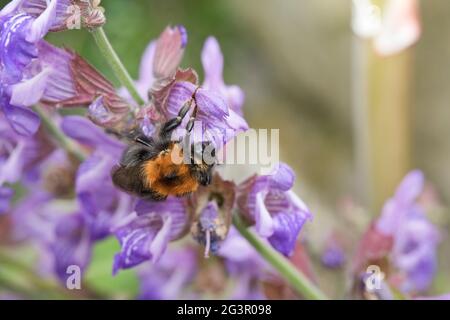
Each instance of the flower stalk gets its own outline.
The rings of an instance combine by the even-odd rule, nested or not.
[[[233,220],[233,224],[239,232],[255,249],[263,258],[277,270],[280,274],[292,287],[298,293],[307,299],[316,300],[324,300],[328,299],[323,292],[319,289],[303,274],[297,269],[282,255],[274,249],[268,246],[259,239],[254,233],[244,226],[242,221],[237,214],[234,214]]]
[[[143,105],[145,102],[139,94],[130,75],[129,74],[112,46],[103,28],[99,27],[92,30],[91,32],[102,54],[112,69],[115,75],[122,85],[127,89],[131,96],[135,101],[139,105]]]
[[[390,47],[386,48],[380,45],[382,33],[378,31],[377,35],[368,38],[358,34],[353,38],[352,76],[353,108],[355,151],[358,181],[357,189],[360,197],[370,208],[372,212],[379,212],[384,202],[394,191],[398,183],[411,168],[411,143],[410,139],[411,99],[411,74],[413,70],[413,56],[414,50],[411,46],[418,39],[412,39],[407,45],[390,40]],[[372,2],[382,18],[387,9],[387,0],[377,0]],[[406,28],[413,29],[418,21],[402,21]],[[393,38],[397,30],[390,30],[388,34]],[[381,18],[381,22],[386,28],[390,25]]]
[[[42,123],[48,131],[49,135],[53,137],[58,143],[60,147],[61,147],[69,153],[76,157],[80,162],[84,161],[86,158],[86,154],[82,150],[80,146],[79,146],[73,141],[66,136],[62,131],[53,121],[43,109],[39,106],[34,106],[33,109],[36,113],[38,113],[41,119]]]
[[[80,298],[80,295],[65,289],[56,283],[45,280],[39,276],[25,264],[13,257],[12,255],[0,250],[0,263],[3,268],[9,268],[20,274],[22,279],[26,279],[26,282],[31,286],[23,286],[22,284],[14,282],[12,278],[0,272],[0,283],[8,287],[14,288],[14,291],[29,296],[29,295],[38,297],[37,292],[46,293],[52,296],[60,298],[69,299]]]

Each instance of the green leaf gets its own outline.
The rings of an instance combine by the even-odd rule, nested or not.
[[[139,285],[137,275],[133,269],[120,271],[117,275],[113,276],[112,271],[113,260],[115,253],[120,252],[120,247],[116,239],[112,237],[97,243],[94,247],[92,261],[85,275],[84,280],[86,284],[89,288],[106,297],[121,299],[132,299],[137,296],[139,289]]]

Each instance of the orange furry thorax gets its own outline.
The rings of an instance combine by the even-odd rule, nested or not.
[[[167,150],[160,152],[160,154],[153,159],[149,160],[143,165],[143,169],[146,180],[147,187],[155,191],[159,194],[165,196],[173,195],[180,196],[196,191],[199,185],[198,181],[193,177],[189,165],[182,162],[183,158],[183,153],[181,147],[176,143],[172,143]]]

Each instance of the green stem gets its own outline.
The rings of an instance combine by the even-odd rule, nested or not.
[[[34,292],[28,288],[24,287],[24,286],[19,284],[14,281],[12,281],[10,277],[6,275],[3,275],[2,270],[0,270],[0,287],[1,289],[18,295],[23,298],[39,298],[39,296]]]
[[[84,153],[79,145],[65,135],[62,131],[54,122],[44,110],[39,106],[34,106],[33,109],[36,113],[38,113],[41,119],[42,123],[46,128],[51,136],[56,140],[61,147],[74,156],[80,161],[84,161],[87,155]]]
[[[308,278],[297,269],[282,255],[274,249],[266,245],[260,238],[247,228],[244,225],[242,221],[237,214],[234,214],[233,223],[242,236],[255,248],[263,258],[275,268],[280,274],[299,294],[308,299],[317,300],[324,300],[328,299]]]
[[[143,105],[145,103],[144,101],[136,89],[133,81],[111,44],[104,31],[102,27],[99,27],[91,31],[91,32],[101,52],[109,64],[118,79],[124,87],[126,87],[130,94],[133,98],[139,105]]]
[[[58,296],[71,299],[75,298],[79,298],[76,292],[69,291],[60,286],[56,283],[49,281],[45,280],[41,277],[35,274],[34,270],[30,269],[27,265],[13,257],[11,254],[8,254],[0,250],[0,263],[3,268],[7,268],[21,274],[21,278],[26,279],[26,282],[30,284],[34,288],[40,292]],[[11,286],[20,288],[20,285],[13,282],[11,278],[5,276],[1,275],[0,279],[2,283],[7,283]],[[23,287],[21,291],[27,291]]]

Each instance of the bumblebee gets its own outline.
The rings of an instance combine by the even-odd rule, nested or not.
[[[196,191],[200,185],[206,186],[211,183],[213,170],[215,161],[204,161],[204,155],[207,151],[210,158],[215,156],[215,150],[210,142],[189,145],[189,139],[194,123],[197,111],[194,95],[180,110],[176,118],[171,119],[164,123],[157,134],[153,137],[148,137],[141,133],[135,135],[131,144],[124,152],[119,165],[113,168],[112,175],[113,183],[125,192],[139,197],[158,201],[164,200],[170,195],[181,197]],[[171,140],[172,132],[181,125],[193,103],[195,104],[194,109],[186,125],[186,136],[178,141]],[[186,151],[190,151],[187,155]]]

